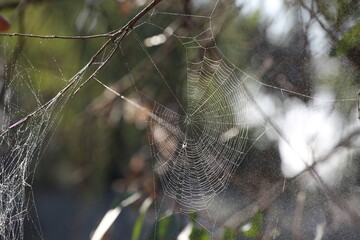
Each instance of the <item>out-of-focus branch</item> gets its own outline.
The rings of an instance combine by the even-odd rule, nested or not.
[[[13,65],[14,66],[23,50],[23,49],[25,45],[25,39],[22,38],[18,40],[14,50],[11,55],[9,59],[5,61],[7,61],[7,66],[4,72],[4,76],[1,77],[2,81],[3,79],[2,87],[0,91],[0,103],[4,104],[4,97],[8,83],[12,77],[14,69]],[[24,20],[25,16],[26,2],[23,3],[18,3],[17,6],[23,6],[20,8],[18,8],[19,32],[21,33],[25,32],[25,27]]]
[[[113,37],[113,34],[111,33],[99,34],[92,35],[76,36],[72,36],[52,35],[39,35],[33,34],[15,33],[0,33],[0,36],[14,37],[29,38],[48,39],[64,39],[68,40],[72,39],[79,40],[91,39],[98,38],[109,38]]]
[[[235,213],[229,218],[225,222],[222,227],[229,227],[233,229],[236,229],[243,224],[253,217],[253,216],[258,210],[262,211],[266,209],[280,196],[283,191],[284,182],[283,180],[279,180],[269,189],[268,190],[264,190],[263,193],[259,196],[257,200],[250,204],[246,207]]]
[[[338,197],[336,193],[325,183],[315,169],[316,165],[322,162],[327,160],[338,148],[345,146],[354,138],[360,135],[360,129],[356,129],[341,140],[335,148],[325,156],[322,158],[314,161],[312,165],[308,166],[302,171],[295,176],[286,180],[292,182],[305,172],[309,172],[310,174],[319,185],[322,190],[329,199],[332,202],[350,217],[351,222],[356,226],[360,228],[360,217],[355,211],[351,210],[347,202],[344,200]],[[283,186],[283,181],[277,181],[269,191],[264,191],[264,193],[260,196],[256,202],[251,204],[247,207],[243,209],[236,213],[225,222],[222,226],[227,227],[236,228],[250,219],[256,211],[260,210],[264,210],[268,207],[281,195],[284,190],[282,186]],[[251,99],[256,106],[260,113],[264,118],[273,128],[280,136],[286,140],[282,132],[262,110],[255,100],[252,97]],[[249,90],[244,86],[245,91],[249,94]],[[247,95],[251,96],[250,94]]]
[[[13,1],[15,2],[7,2],[0,4],[0,11],[12,9],[16,8],[20,3],[20,1],[15,1],[17,2]]]
[[[126,75],[122,77],[109,87],[117,92],[122,92],[133,86],[133,84],[143,77],[150,71],[154,68],[154,64],[157,64],[167,57],[170,52],[175,48],[176,44],[175,40],[169,38],[168,43],[166,48],[160,48],[151,59],[154,59],[154,63],[145,61],[145,60],[142,61]],[[103,93],[91,102],[86,109],[86,113],[91,114],[97,114],[101,111],[107,108],[112,102],[118,98],[118,96],[114,94],[108,94],[110,90],[105,89]]]
[[[237,228],[243,224],[251,219],[256,211],[261,210],[266,210],[284,191],[284,181],[292,182],[300,176],[306,172],[310,172],[320,185],[323,190],[332,202],[339,207],[342,211],[346,212],[356,226],[360,228],[360,217],[353,211],[349,207],[345,200],[340,199],[323,181],[315,169],[316,165],[325,161],[339,148],[346,146],[353,138],[360,136],[360,129],[356,129],[345,137],[338,144],[334,149],[321,159],[316,160],[313,164],[302,171],[295,176],[291,178],[277,181],[269,190],[264,191],[256,201],[248,206],[232,215],[223,225],[223,227]]]
[[[313,168],[309,168],[309,172],[320,185],[320,186],[323,190],[328,198],[338,207],[350,217],[351,221],[356,227],[360,228],[360,217],[355,211],[351,209],[346,201],[338,197],[338,195],[331,189],[329,187],[322,179],[315,169],[312,167]]]
[[[0,11],[7,10],[9,10],[17,8],[18,11],[22,11],[26,5],[27,5],[31,3],[39,3],[47,0],[20,0],[18,1],[14,1],[1,3],[0,6]]]
[[[154,59],[154,63],[143,61],[141,62],[126,75],[121,78],[109,87],[114,90],[118,92],[122,92],[129,88],[137,81],[147,74],[154,66],[160,62],[175,48],[176,44],[175,38],[168,38],[166,48],[160,48],[151,59]],[[108,108],[108,107],[118,96],[114,94],[108,94],[109,90],[105,89],[103,93],[91,102],[86,109],[86,113],[91,114],[97,114],[101,111]],[[182,35],[186,35],[187,31],[191,31],[192,28],[198,28],[189,16],[190,16],[191,12],[191,1],[185,0],[184,5],[184,10],[187,14],[187,16],[183,17],[180,23],[171,23],[170,25],[176,26],[179,25],[178,31],[182,31]],[[216,25],[220,26],[213,32],[215,38],[217,34],[221,31],[222,27],[228,23],[232,19],[226,19]]]
[[[138,21],[159,3],[163,0],[154,0],[142,10],[125,25],[122,28],[111,34],[111,38],[105,42],[102,46],[91,58],[84,68],[81,69],[64,88],[59,91],[55,96],[44,104],[39,107],[38,108],[21,119],[12,124],[7,127],[0,133],[0,137],[4,136],[8,132],[14,128],[19,126],[26,122],[35,115],[42,110],[56,103],[61,97],[67,91],[78,82],[79,76],[81,76],[96,60],[105,50],[109,46],[112,44],[117,43],[117,46],[132,29]],[[98,68],[86,79],[84,81],[79,87],[77,91],[86,83],[91,79],[96,76],[96,75],[109,60],[114,52],[112,52],[105,61],[103,61],[102,65]]]
[[[328,35],[332,40],[335,46],[339,43],[339,38],[341,38],[341,34],[344,34],[344,28],[343,27],[346,23],[351,12],[353,15],[350,16],[356,16],[356,9],[359,9],[358,1],[354,0],[347,2],[345,6],[339,9],[337,9],[336,18],[331,18],[329,14],[326,12],[326,8],[321,6],[325,4],[317,0],[315,0],[311,3],[317,4],[313,7],[309,7],[303,0],[298,0],[300,6],[308,12],[312,18],[313,18],[318,22],[321,27]],[[353,46],[345,52],[346,57],[354,64],[360,72],[360,48],[359,43],[357,46]],[[328,22],[326,24],[321,18],[321,16]],[[356,23],[357,20],[351,19],[351,21]],[[317,10],[313,10],[316,7]],[[325,5],[329,3],[326,2]]]
[[[328,28],[324,22],[320,19],[319,14],[320,14],[319,12],[315,12],[315,10],[306,5],[303,0],[298,0],[298,1],[303,8],[309,13],[311,17],[315,19],[321,27],[322,28],[324,29],[334,42],[338,41],[338,37],[337,36],[332,30]]]

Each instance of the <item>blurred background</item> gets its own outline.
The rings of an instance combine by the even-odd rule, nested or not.
[[[177,110],[174,94],[183,102],[182,94],[186,88],[186,63],[188,56],[183,42],[169,34],[170,30],[178,36],[193,37],[210,27],[215,37],[216,44],[227,60],[254,78],[249,85],[255,104],[249,104],[247,116],[249,135],[246,145],[246,154],[225,192],[218,220],[214,232],[193,221],[189,232],[184,231],[191,220],[172,216],[160,220],[153,205],[146,207],[146,199],[161,199],[154,186],[159,184],[153,169],[147,132],[147,115],[94,81],[90,81],[56,111],[56,122],[41,147],[40,161],[33,166],[32,196],[27,204],[28,214],[24,226],[24,239],[89,239],[108,210],[121,206],[130,193],[142,194],[139,199],[122,210],[102,239],[358,239],[360,235],[360,195],[358,165],[358,116],[357,100],[359,85],[360,55],[360,4],[353,0],[239,0],[235,1],[163,0],[148,14],[138,22],[132,33],[125,37],[116,53],[96,77],[104,83],[147,109],[151,109],[155,101]],[[9,90],[12,94],[10,100],[14,113],[9,114],[14,122],[55,96],[88,61],[105,42],[107,38],[81,39],[48,39],[2,36],[0,38],[1,49],[0,62],[0,103],[4,109]],[[105,33],[119,29],[150,2],[145,0],[10,0],[0,0],[0,31],[7,33],[78,36]],[[200,216],[194,215],[191,219],[199,220]]]

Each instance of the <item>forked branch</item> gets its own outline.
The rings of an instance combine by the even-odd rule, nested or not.
[[[58,94],[35,110],[19,120],[11,124],[7,127],[0,133],[0,137],[4,136],[8,132],[13,129],[25,123],[35,115],[42,110],[56,103],[60,99],[62,95],[70,89],[78,81],[80,76],[94,63],[99,55],[104,52],[107,47],[115,43],[119,44],[127,34],[131,32],[136,23],[145,15],[159,3],[163,0],[154,0],[143,9],[135,16],[125,25],[120,29],[115,32],[102,35],[93,35],[96,37],[110,37],[102,46],[92,57],[86,65],[86,66],[79,71],[65,87],[58,92]],[[29,37],[40,38],[53,39],[57,38],[68,39],[85,39],[80,36],[76,37],[58,36],[44,36],[24,34],[1,34],[4,36],[12,36]],[[110,54],[103,64],[92,73],[88,78],[83,81],[86,83],[96,75],[106,64],[112,56],[112,54]],[[84,36],[87,37],[91,36]]]

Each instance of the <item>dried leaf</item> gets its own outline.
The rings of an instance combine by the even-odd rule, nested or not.
[[[0,32],[4,32],[8,31],[11,26],[11,24],[9,20],[7,18],[0,14]]]

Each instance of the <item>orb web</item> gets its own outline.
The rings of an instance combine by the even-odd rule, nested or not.
[[[244,154],[244,149],[248,130],[238,117],[239,113],[236,109],[246,112],[247,95],[242,89],[242,83],[247,79],[245,75],[238,77],[234,69],[225,63],[224,59],[211,59],[205,50],[201,61],[195,62],[188,62],[187,74],[188,90],[188,97],[186,113],[180,114],[174,112],[159,104],[154,107],[153,114],[164,120],[160,122],[155,119],[151,118],[149,123],[151,151],[155,162],[155,170],[159,176],[165,194],[187,209],[196,210],[202,210],[207,208],[215,197],[219,195],[226,187],[229,180],[238,166]]]
[[[215,15],[221,15],[226,7],[217,7],[223,3],[218,0],[209,8],[211,12],[196,14],[168,10],[162,11],[162,7],[155,7],[151,14],[141,22],[119,37],[116,42],[109,41],[102,46],[83,69],[79,70],[63,89],[58,92],[54,98],[44,104],[42,100],[38,98],[38,94],[33,91],[39,106],[35,112],[27,115],[29,111],[18,113],[26,117],[14,123],[12,119],[19,119],[12,116],[3,123],[6,133],[0,136],[1,151],[0,218],[0,226],[10,226],[0,228],[0,236],[5,239],[22,238],[22,225],[33,202],[26,196],[26,186],[30,187],[34,171],[30,164],[36,165],[39,159],[40,150],[50,130],[55,127],[58,114],[68,99],[76,94],[81,87],[88,83],[108,62],[118,49],[126,49],[129,45],[121,42],[123,38],[130,42],[133,35],[140,45],[135,50],[141,50],[146,54],[144,62],[150,62],[155,70],[157,78],[165,84],[164,90],[171,93],[175,99],[176,108],[172,108],[164,101],[160,101],[150,98],[154,103],[152,113],[144,107],[130,100],[102,83],[103,79],[97,81],[116,95],[147,115],[150,145],[154,171],[159,178],[161,191],[155,200],[160,208],[186,214],[195,211],[204,211],[212,225],[202,225],[212,233],[214,225],[219,221],[215,215],[225,210],[221,206],[226,190],[230,184],[230,180],[251,146],[246,146],[249,141],[249,128],[256,120],[249,120],[248,116],[254,109],[253,98],[259,95],[261,88],[269,88],[280,93],[288,92],[308,98],[312,97],[265,84],[249,76],[224,56],[216,43],[218,26],[213,25]],[[149,49],[172,41],[176,42],[186,53],[185,61],[186,77],[180,76],[178,80],[186,82],[186,97],[182,97],[169,82],[173,79],[164,76],[162,66]],[[131,56],[122,53],[127,72],[131,73],[137,66],[139,57],[131,66]],[[145,35],[136,34],[144,29],[150,31],[154,28],[160,33],[143,39]],[[268,129],[265,123],[261,128],[259,138],[254,138],[255,143]],[[155,221],[160,220],[165,214],[159,208]],[[164,5],[174,3],[178,1],[164,1]],[[170,208],[166,198],[174,202]],[[248,84],[256,89],[250,93]],[[140,73],[138,78],[144,77],[145,73]],[[173,68],[180,68],[175,63]],[[12,107],[10,112],[17,112]],[[37,230],[41,238],[41,230]],[[133,81],[135,88],[137,84]]]

